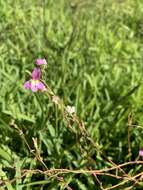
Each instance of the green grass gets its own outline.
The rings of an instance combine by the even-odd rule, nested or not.
[[[129,155],[128,148],[128,116],[132,112],[133,125],[143,125],[143,87],[142,83],[143,69],[143,2],[140,0],[107,0],[65,0],[21,1],[15,0],[7,1],[1,0],[0,5],[1,9],[0,14],[0,86],[0,180],[6,180],[1,188],[11,190],[40,190],[49,190],[66,189],[65,182],[74,190],[87,190],[101,189],[95,177],[86,173],[78,174],[71,173],[67,174],[59,175],[64,177],[64,182],[59,182],[56,177],[50,177],[45,175],[28,173],[23,178],[21,172],[24,168],[30,170],[35,169],[44,170],[43,166],[34,157],[30,152],[25,142],[25,138],[33,151],[34,147],[32,137],[37,138],[39,150],[42,158],[48,169],[58,168],[65,168],[73,170],[80,169],[101,169],[111,166],[107,160],[107,158],[118,164],[136,160],[138,157],[139,148],[143,145],[142,139],[143,131],[140,127],[131,127],[131,155]],[[48,67],[45,71],[45,79],[47,83],[55,93],[64,101],[65,105],[74,105],[78,116],[84,121],[86,129],[90,136],[106,157],[106,158],[89,143],[82,139],[75,125],[76,135],[69,130],[60,112],[44,94],[24,90],[23,85],[24,81],[30,78],[30,73],[34,66],[34,61],[39,57],[43,57],[47,59],[48,63]],[[100,180],[106,188],[119,183],[119,180],[106,176],[98,176]],[[125,171],[132,176],[142,171],[142,165],[126,166]],[[141,189],[143,184],[137,184],[133,187],[131,182],[129,182],[115,189],[124,189],[129,186],[133,189]],[[21,136],[20,130],[24,131]]]

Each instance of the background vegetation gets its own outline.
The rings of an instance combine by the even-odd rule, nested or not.
[[[141,180],[135,181],[129,180],[126,183],[123,178],[121,186],[114,187],[113,186],[120,183],[120,179],[113,177],[104,175],[100,176],[82,172],[78,174],[71,173],[56,175],[52,174],[48,175],[30,173],[30,170],[45,170],[44,166],[37,160],[31,150],[35,153],[35,149],[32,138],[37,139],[38,149],[42,158],[48,169],[61,169],[63,168],[73,170],[98,170],[114,166],[111,163],[121,164],[129,161],[142,160],[138,156],[138,151],[143,145],[142,141],[143,131],[142,127],[143,121],[143,87],[142,83],[143,69],[143,4],[142,0],[57,0],[40,0],[34,1],[24,0],[0,0],[0,101],[0,177],[1,189],[16,190],[28,190],[32,189],[37,190],[77,189],[86,190],[111,189],[111,186],[115,189],[142,189],[143,184]],[[48,62],[48,67],[45,71],[46,81],[52,90],[63,100],[66,105],[71,105],[75,106],[77,115],[83,120],[88,133],[98,148],[97,149],[89,142],[80,136],[78,129],[73,123],[73,127],[77,132],[76,136],[68,127],[57,107],[49,100],[45,94],[39,93],[33,93],[24,89],[23,84],[25,80],[29,79],[30,73],[34,66],[34,62],[39,57],[46,58]],[[134,176],[143,170],[141,164],[127,165],[124,170],[128,176]],[[116,169],[116,174],[121,175],[121,171]],[[29,170],[26,174],[21,172],[25,169]],[[28,149],[27,142],[30,147]]]

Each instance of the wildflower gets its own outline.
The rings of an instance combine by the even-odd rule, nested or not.
[[[139,152],[139,154],[142,158],[143,156],[143,149],[140,149]]]
[[[66,108],[67,113],[71,114],[75,113],[75,107],[73,106],[69,106],[69,104]]]
[[[36,61],[36,65],[39,65],[37,66],[42,65],[46,65],[47,64],[46,59],[37,59]]]
[[[24,88],[26,89],[30,89],[34,92],[37,92],[38,90],[41,91],[46,91],[46,88],[43,82],[40,81],[41,71],[39,67],[37,67],[33,70],[32,75],[32,79],[28,81],[27,80],[24,84]]]

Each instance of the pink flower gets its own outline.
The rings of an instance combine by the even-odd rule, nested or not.
[[[32,79],[36,80],[40,80],[41,75],[41,71],[39,67],[38,67],[34,68],[34,70],[32,72]]]
[[[37,66],[42,65],[46,65],[47,64],[46,59],[37,59],[36,61],[36,65],[39,65]]]
[[[142,158],[143,156],[143,149],[139,150],[139,154]]]
[[[37,67],[33,70],[32,75],[32,79],[28,81],[27,80],[24,84],[24,88],[26,89],[30,89],[34,92],[41,91],[46,91],[47,90],[43,82],[40,81],[41,71],[39,67]]]

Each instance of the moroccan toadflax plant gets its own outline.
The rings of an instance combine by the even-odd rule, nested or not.
[[[24,88],[27,89],[31,89],[33,93],[39,91],[47,93],[51,100],[56,106],[57,104],[59,108],[63,113],[64,120],[66,121],[68,128],[72,131],[70,132],[77,133],[74,129],[75,126],[73,124],[77,125],[81,135],[80,138],[86,142],[90,143],[96,150],[98,153],[103,154],[98,146],[92,139],[86,130],[84,124],[78,117],[76,114],[76,111],[74,106],[65,106],[62,100],[57,96],[52,91],[48,86],[41,78],[42,73],[41,70],[42,65],[46,65],[47,63],[45,59],[37,59],[36,62],[36,66],[32,72],[32,78],[24,83]],[[101,182],[97,178],[96,174],[101,175],[106,175],[114,177],[117,179],[120,179],[120,177],[109,173],[107,175],[105,172],[116,169],[118,168],[124,175],[126,174],[122,168],[120,168],[129,164],[138,164],[142,163],[142,161],[138,161],[125,163],[121,165],[117,165],[112,162],[112,160],[111,160],[104,155],[103,155],[110,164],[113,164],[113,167],[105,169],[106,170],[84,170],[86,171],[78,170],[59,169],[55,169],[54,172],[56,172],[60,174],[69,173],[89,173],[95,176],[100,185],[101,189],[103,189]],[[44,163],[38,150],[38,146],[37,141],[36,139],[32,138],[34,143],[35,151],[36,149],[35,158],[43,165],[47,172],[51,172],[53,170],[48,170],[48,169],[45,163]],[[127,182],[128,180],[138,182],[135,180],[136,176],[133,178],[127,175],[127,180],[125,177],[125,182],[124,180],[123,184]],[[139,157],[143,157],[143,149],[139,150]],[[64,181],[64,179],[62,178],[57,178],[57,180],[62,181],[60,180]],[[117,184],[115,187],[121,186]],[[70,189],[69,185],[66,186]],[[45,174],[43,171],[40,172]],[[140,173],[139,176],[141,175]]]
[[[37,59],[36,62],[36,66],[32,72],[31,76],[32,78],[24,83],[24,88],[27,89],[31,89],[33,93],[34,92],[40,91],[44,92],[48,92],[49,94],[49,87],[42,81],[41,76],[42,72],[41,74],[41,66],[43,65],[47,65],[47,63],[45,59]],[[52,94],[51,100],[56,104],[60,104],[60,102],[61,102],[59,97],[54,95],[54,94],[50,89],[50,95]],[[65,106],[65,111],[69,114],[71,114],[69,115],[75,114],[75,107],[73,106],[69,106],[69,104],[66,108]]]

